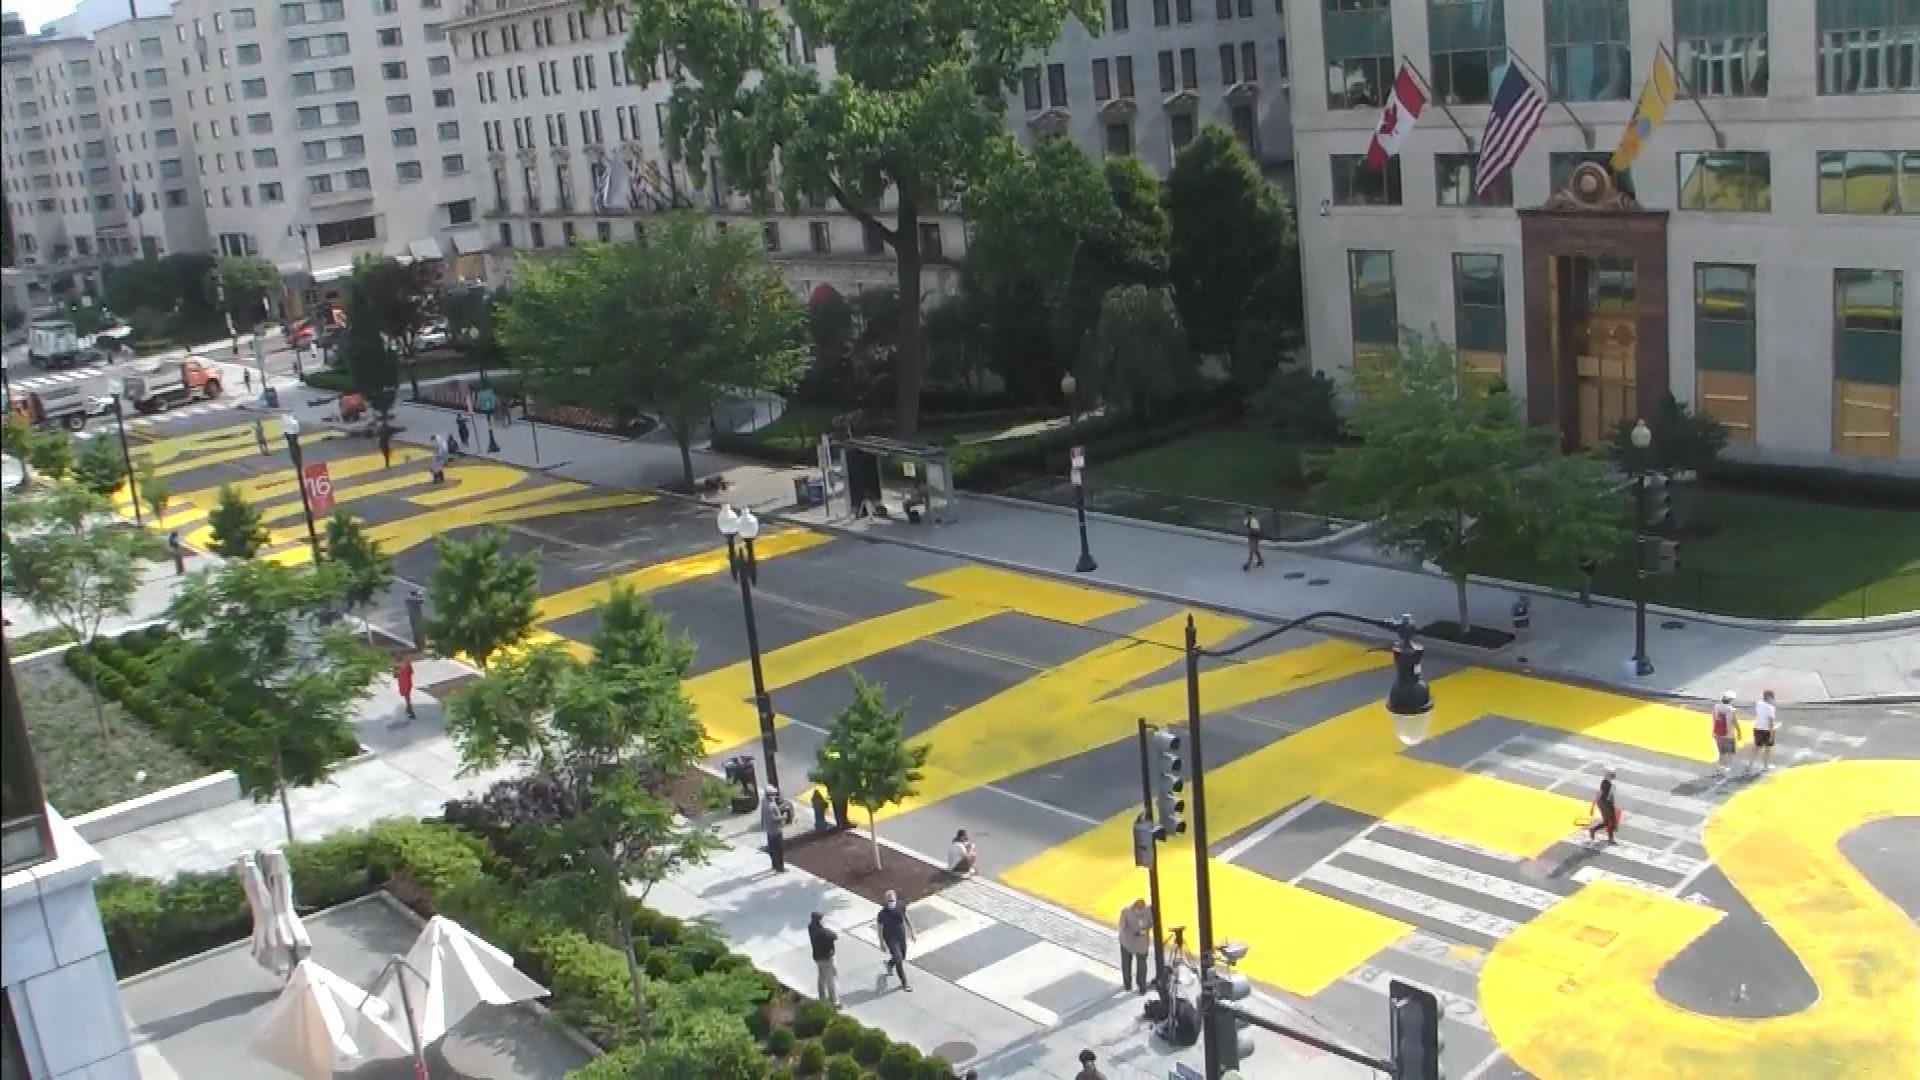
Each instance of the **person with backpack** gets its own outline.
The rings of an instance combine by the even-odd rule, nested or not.
[[[1711,729],[1716,748],[1718,763],[1713,775],[1717,778],[1724,777],[1728,774],[1740,741],[1740,728],[1734,691],[1726,691],[1712,710]]]

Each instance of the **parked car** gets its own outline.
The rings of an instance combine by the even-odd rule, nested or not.
[[[420,331],[415,340],[416,349],[423,351],[428,349],[444,347],[450,343],[450,339],[448,327],[444,322],[437,322],[428,325]]]

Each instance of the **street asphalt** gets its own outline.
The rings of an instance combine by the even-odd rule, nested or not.
[[[1202,684],[1218,934],[1250,944],[1243,970],[1365,1046],[1382,1044],[1387,980],[1408,977],[1440,991],[1445,1007],[1449,1076],[1555,1074],[1572,1067],[1582,1026],[1529,990],[1549,969],[1577,972],[1617,1015],[1596,1033],[1633,1022],[1648,1055],[1701,1051],[1689,1016],[1780,1020],[1832,1050],[1824,1064],[1866,1075],[1899,1008],[1861,1009],[1866,988],[1833,986],[1848,961],[1911,970],[1920,900],[1920,795],[1883,794],[1887,783],[1920,793],[1920,708],[1815,706],[1786,710],[1773,774],[1715,782],[1704,713],[1485,669],[1428,664],[1437,708],[1424,743],[1401,746],[1380,704],[1393,675],[1384,655],[1368,646],[1300,632],[1208,668]],[[1187,613],[1175,605],[983,568],[896,546],[767,529],[753,603],[772,701],[781,718],[779,776],[798,802],[827,724],[852,699],[851,673],[882,684],[931,758],[920,796],[881,815],[881,837],[937,860],[960,827],[977,841],[985,874],[1106,924],[1143,886],[1126,838],[1141,797],[1135,718],[1172,726],[1186,720],[1177,635]],[[740,589],[729,577],[710,511],[671,500],[609,493],[470,457],[457,463],[445,488],[425,483],[418,457],[383,468],[366,439],[315,435],[306,454],[338,470],[337,498],[381,534],[403,579],[424,583],[433,567],[432,539],[491,522],[506,529],[513,550],[539,553],[543,632],[578,643],[593,636],[593,592],[614,577],[639,587],[697,647],[688,693],[709,726],[715,759],[756,749]],[[306,557],[284,450],[259,456],[243,422],[214,415],[154,426],[146,450],[168,458],[177,507],[167,525],[195,529],[219,484],[247,482],[277,509],[275,558]],[[1616,847],[1589,848],[1578,825],[1605,769],[1616,769],[1624,820]],[[1169,921],[1188,918],[1190,860],[1165,847]],[[1229,646],[1263,629],[1240,618],[1201,616],[1208,645]],[[1825,893],[1766,879],[1766,858],[1801,862]],[[1658,942],[1594,954],[1594,940],[1643,930]],[[1587,1048],[1604,1072],[1634,1060],[1626,1046]],[[1893,917],[1836,924],[1831,905],[1856,904]],[[393,596],[375,618],[405,627]],[[991,949],[967,961],[991,968]]]

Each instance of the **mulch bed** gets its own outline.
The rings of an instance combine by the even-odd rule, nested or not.
[[[1514,640],[1514,634],[1479,625],[1464,631],[1455,621],[1443,620],[1430,623],[1420,628],[1419,634],[1425,637],[1478,648],[1493,649],[1503,647]]]
[[[871,840],[865,832],[857,829],[791,834],[786,844],[786,858],[791,864],[842,887],[878,905],[888,890],[896,891],[904,902],[912,903],[941,891],[960,881],[940,868],[897,850],[882,848],[882,868],[876,871]]]

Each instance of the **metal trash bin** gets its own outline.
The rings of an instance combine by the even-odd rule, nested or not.
[[[265,407],[270,409],[279,407],[279,397],[277,388],[270,386],[263,387],[262,400]]]

